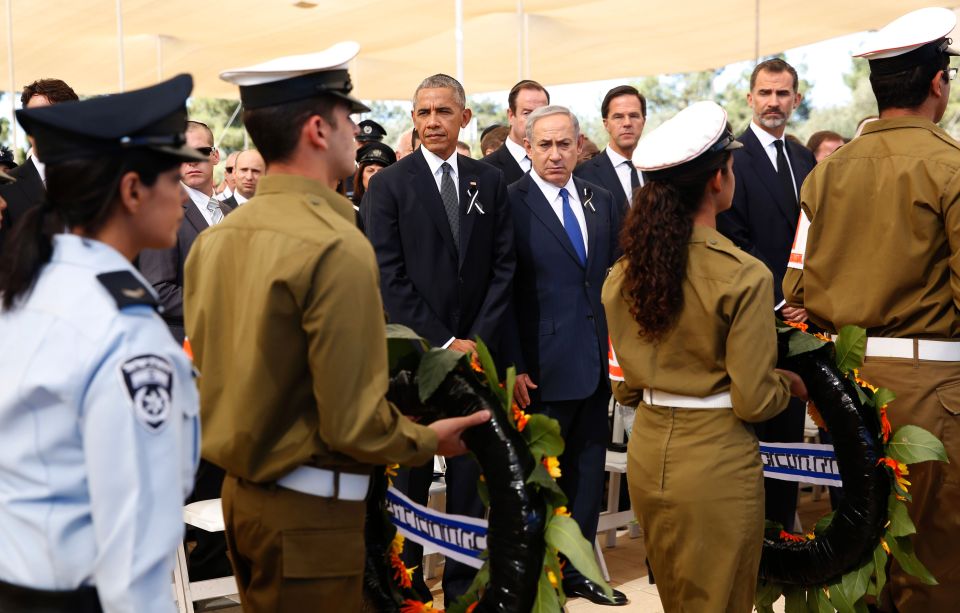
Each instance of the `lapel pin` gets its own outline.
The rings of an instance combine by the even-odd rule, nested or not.
[[[466,193],[470,200],[467,209],[466,214],[471,214],[471,211],[475,208],[481,215],[485,214],[481,204],[477,199],[478,197],[478,192],[477,183],[474,181],[470,181]]]
[[[593,194],[592,190],[586,186],[583,193],[584,197],[583,208],[588,208],[595,214],[596,210],[592,202]]]

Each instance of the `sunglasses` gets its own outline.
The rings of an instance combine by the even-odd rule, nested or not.
[[[214,147],[196,147],[196,150],[202,154],[206,156],[210,156],[217,149]]]
[[[234,169],[232,166],[226,166],[225,168],[225,172],[228,174],[232,174],[232,173]]]

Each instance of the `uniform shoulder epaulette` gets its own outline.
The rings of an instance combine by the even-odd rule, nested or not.
[[[159,311],[161,307],[151,290],[140,281],[130,270],[117,271],[98,274],[97,278],[116,302],[118,309],[122,309],[129,306],[138,305],[148,305]]]

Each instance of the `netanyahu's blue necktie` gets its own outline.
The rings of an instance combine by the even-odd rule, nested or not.
[[[586,266],[586,252],[583,237],[579,223],[571,207],[569,199],[569,193],[565,188],[561,188],[560,195],[562,199],[563,217],[563,224],[566,232],[579,258],[582,265]]]

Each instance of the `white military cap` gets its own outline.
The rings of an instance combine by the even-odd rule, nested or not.
[[[288,103],[322,95],[330,95],[344,99],[351,105],[351,112],[360,113],[371,111],[366,105],[349,95],[353,88],[347,68],[348,64],[359,52],[359,43],[348,41],[336,44],[321,52],[279,58],[251,66],[223,71],[220,75],[220,79],[239,86],[241,100],[245,108],[251,109]]]
[[[953,11],[945,8],[930,7],[913,11],[898,18],[873,34],[865,45],[865,50],[855,56],[870,60],[871,73],[880,74],[893,74],[921,65],[932,63],[944,55],[960,55],[956,50],[950,47],[952,40],[947,36],[956,28],[957,16]]]
[[[721,151],[742,148],[742,144],[736,140],[728,124],[726,111],[716,103],[711,101],[701,101],[690,105],[659,126],[640,141],[634,153],[633,160],[636,167],[646,173],[657,173],[678,169],[703,157]]]

